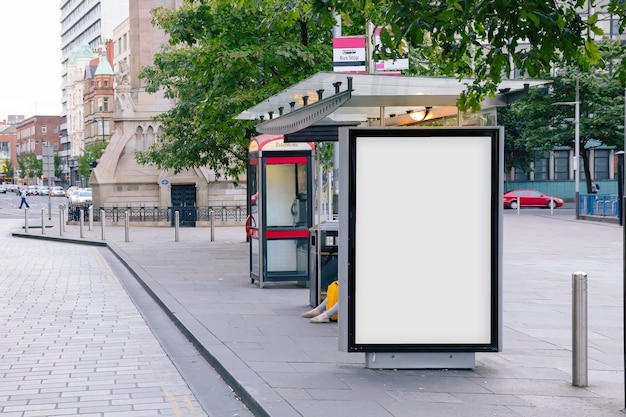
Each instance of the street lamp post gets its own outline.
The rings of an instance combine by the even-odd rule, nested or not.
[[[579,78],[577,75],[576,80],[576,100],[573,102],[557,102],[552,105],[575,105],[575,140],[574,161],[573,166],[574,170],[575,190],[575,211],[576,209],[575,217],[578,221],[580,210],[580,187],[579,189],[580,177],[579,161],[580,153],[580,110],[579,87]]]

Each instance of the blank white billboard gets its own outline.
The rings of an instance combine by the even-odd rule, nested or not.
[[[350,130],[350,255],[348,271],[349,293],[349,350],[356,350],[431,350],[444,349],[481,351],[498,349],[500,315],[499,296],[501,190],[499,172],[501,157],[499,129],[403,129]]]

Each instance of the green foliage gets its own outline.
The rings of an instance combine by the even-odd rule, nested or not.
[[[157,143],[135,157],[139,162],[179,171],[193,167],[209,166],[219,174],[236,177],[246,169],[248,139],[255,134],[253,121],[233,120],[236,115],[318,71],[329,71],[332,67],[332,28],[335,12],[341,14],[343,35],[365,34],[366,21],[384,28],[381,34],[383,45],[376,53],[377,58],[395,58],[404,52],[408,42],[411,65],[408,74],[447,76],[473,80],[457,102],[460,110],[477,110],[484,98],[495,94],[498,84],[516,68],[529,77],[545,77],[555,64],[559,67],[575,67],[584,72],[598,65],[626,85],[626,76],[623,46],[596,44],[590,37],[603,33],[597,26],[597,14],[585,20],[578,13],[586,3],[582,0],[547,2],[539,0],[493,0],[437,2],[422,0],[266,0],[262,2],[255,0],[187,0],[177,9],[155,8],[152,22],[170,35],[170,42],[155,56],[153,65],[143,68],[140,74],[149,92],[163,91],[166,97],[176,99],[177,106],[155,118],[163,126]],[[624,0],[610,0],[610,11],[621,17],[620,28],[624,32]],[[527,162],[532,154],[522,155],[527,144],[517,144],[509,150]],[[608,60],[607,50],[611,50],[614,56]]]
[[[64,178],[65,172],[64,174],[63,167],[63,163],[62,158],[58,154],[54,154],[54,173],[55,177],[60,178]]]
[[[32,179],[41,176],[43,172],[43,163],[41,159],[37,159],[36,155],[32,152],[25,155],[18,157],[17,162],[19,171],[22,178],[28,178]]]
[[[597,15],[592,15],[586,22],[578,13],[587,3],[581,0],[568,0],[557,2],[548,2],[540,0],[494,0],[437,2],[426,0],[387,0],[376,3],[376,10],[363,8],[370,1],[330,0],[323,3],[350,16],[364,13],[366,19],[371,20],[384,27],[381,37],[386,47],[379,51],[382,57],[391,58],[396,57],[404,39],[408,42],[411,48],[420,51],[422,65],[416,69],[453,77],[474,79],[460,98],[458,105],[461,110],[477,110],[481,101],[487,96],[495,94],[498,83],[512,71],[512,64],[530,77],[544,77],[555,63],[562,66],[573,65],[585,69],[596,63],[600,56],[597,45],[587,37],[603,33],[597,26]],[[623,0],[611,0],[613,12],[619,16],[624,16]]]
[[[106,148],[107,144],[99,141],[97,141],[85,146],[83,153],[78,158],[78,173],[82,176],[86,178],[90,176],[92,169],[92,163],[97,162],[102,155],[104,149]],[[55,161],[55,173],[56,171],[56,159]]]
[[[546,152],[558,147],[575,148],[575,119],[576,77],[579,82],[580,115],[579,120],[580,155],[583,160],[589,189],[591,182],[587,152],[582,151],[593,146],[614,146],[620,149],[624,146],[623,126],[624,120],[624,91],[617,80],[603,73],[579,73],[571,71],[553,79],[549,89],[537,88],[531,89],[527,98],[516,103],[499,113],[499,122],[506,126],[506,140],[505,147],[508,159],[506,163],[507,167],[514,166],[521,169],[528,169],[530,161],[537,152]]]
[[[6,160],[3,162],[2,169],[2,173],[4,177],[5,180],[12,180],[14,177],[14,170],[11,164],[11,160]]]
[[[137,153],[136,158],[141,164],[153,164],[160,168],[170,168],[177,172],[190,167],[210,166],[218,175],[225,175],[235,178],[246,169],[248,140],[255,134],[254,122],[234,120],[236,115],[308,76],[331,68],[332,53],[331,46],[331,20],[326,11],[322,14],[307,2],[269,2],[258,3],[189,0],[177,10],[157,8],[154,13],[154,23],[170,35],[171,41],[154,59],[154,65],[144,68],[140,75],[146,82],[146,89],[150,92],[164,91],[167,97],[177,99],[177,106],[155,118],[161,123],[162,131],[157,142],[145,152]]]

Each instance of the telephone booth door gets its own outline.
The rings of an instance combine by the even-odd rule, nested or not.
[[[248,189],[251,207],[246,226],[250,244],[250,274],[251,282],[258,281],[261,288],[267,282],[294,281],[304,282],[309,280],[309,229],[312,224],[312,157],[314,147],[312,143],[283,143],[283,135],[261,135],[252,139],[249,150]]]

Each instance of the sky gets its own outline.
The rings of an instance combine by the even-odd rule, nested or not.
[[[8,115],[22,115],[26,118],[37,115],[61,115],[61,73],[60,2],[53,0],[0,0],[0,73],[0,121],[5,120]]]

